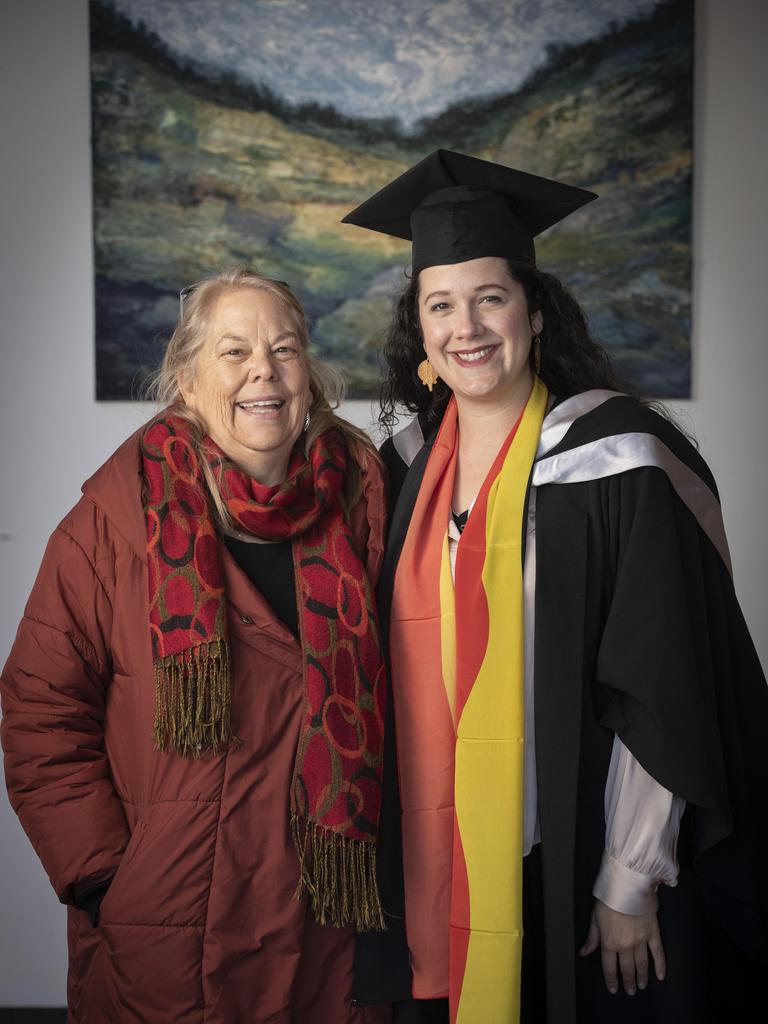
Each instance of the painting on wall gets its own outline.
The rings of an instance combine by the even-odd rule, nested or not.
[[[395,297],[405,283],[409,254],[407,243],[339,223],[349,210],[436,147],[452,149],[594,190],[601,198],[537,239],[538,266],[559,275],[585,307],[594,337],[607,347],[618,371],[645,393],[659,398],[690,395],[693,2],[686,0],[369,0],[90,0],[97,399],[135,398],[158,361],[177,317],[179,289],[222,267],[245,263],[291,284],[311,316],[313,349],[345,371],[351,398],[377,396],[381,376],[380,349]]]

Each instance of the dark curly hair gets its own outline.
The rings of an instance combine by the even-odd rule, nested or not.
[[[594,388],[612,389],[635,395],[635,390],[614,374],[607,353],[590,337],[584,312],[574,298],[557,277],[540,270],[533,265],[506,259],[510,275],[523,287],[530,315],[539,310],[542,316],[540,377],[551,393],[563,398]],[[441,379],[430,393],[417,379],[416,368],[425,357],[418,311],[419,275],[414,275],[400,296],[387,334],[384,351],[388,371],[381,390],[379,421],[389,434],[398,422],[397,406],[417,414],[424,425],[440,420],[452,392]],[[530,363],[533,369],[533,350]]]

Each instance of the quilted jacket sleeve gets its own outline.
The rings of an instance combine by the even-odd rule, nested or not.
[[[98,535],[91,546],[82,541],[89,531],[67,529],[84,516],[96,520],[96,512],[83,501],[52,536],[2,677],[2,741],[10,800],[62,902],[77,902],[78,894],[114,875],[130,835],[123,811],[112,784],[103,739],[105,701],[110,675],[109,640],[112,613],[108,588],[97,570]]]

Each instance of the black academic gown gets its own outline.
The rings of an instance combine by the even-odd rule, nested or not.
[[[536,557],[534,700],[546,955],[547,1024],[591,1024],[603,1021],[715,1024],[725,1020],[766,1021],[765,1006],[756,1007],[758,965],[768,962],[768,688],[734,593],[714,480],[700,455],[670,422],[631,398],[593,391],[558,405],[545,421],[529,494],[535,525]],[[680,881],[676,888],[661,886],[659,918],[668,962],[667,979],[632,997],[606,993],[598,953],[580,959],[576,952],[586,936],[605,837],[603,798],[614,732],[655,780],[688,802],[679,843]],[[356,997],[361,1003],[408,999],[410,994],[393,724],[390,707],[378,876],[389,930],[359,937],[356,960]],[[379,591],[382,630],[386,637],[395,572],[434,436],[430,437],[407,468],[390,440],[382,449],[395,485],[390,535]]]

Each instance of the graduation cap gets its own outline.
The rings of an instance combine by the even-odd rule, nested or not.
[[[413,242],[412,267],[414,274],[429,266],[458,263],[484,256],[499,256],[535,263],[534,237],[596,197],[595,193],[501,165],[448,150],[436,150],[345,216],[342,221]]]

